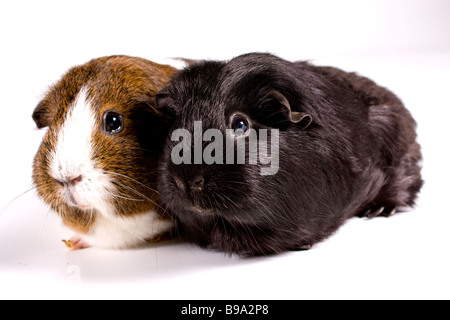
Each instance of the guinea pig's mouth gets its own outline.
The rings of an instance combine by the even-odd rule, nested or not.
[[[73,202],[69,202],[68,200],[69,205],[77,209],[82,210],[91,210],[94,208],[91,205],[83,204]]]
[[[90,205],[86,203],[84,203],[80,200],[78,195],[74,192],[67,191],[64,195],[68,204],[72,207],[82,210],[90,210],[94,208]]]
[[[213,209],[208,209],[202,208],[198,206],[192,206],[188,209],[190,209],[190,211],[203,215],[212,215],[213,213]]]
[[[92,209],[92,207],[87,205],[73,205],[74,207],[79,209],[82,210],[87,210]]]

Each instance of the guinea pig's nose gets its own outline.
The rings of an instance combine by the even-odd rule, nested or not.
[[[198,191],[202,191],[205,183],[205,181],[204,177],[200,176],[197,177],[190,181],[189,185],[190,185],[191,190]]]
[[[64,187],[72,186],[76,186],[76,185],[83,180],[82,175],[75,175],[67,177],[63,180],[61,180],[54,178],[55,181],[59,184]]]
[[[82,177],[81,175],[75,176],[76,175],[68,177],[68,179],[67,179],[70,185],[74,186],[80,182],[82,181]]]

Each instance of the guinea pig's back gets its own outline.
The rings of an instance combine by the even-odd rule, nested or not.
[[[362,210],[379,211],[382,207],[381,213],[388,213],[393,212],[395,208],[412,206],[423,183],[420,173],[422,156],[419,145],[416,140],[416,123],[411,114],[405,107],[402,102],[394,93],[371,80],[355,73],[349,73],[333,67],[321,67],[311,66],[316,72],[327,77],[329,81],[345,89],[350,90],[360,98],[360,106],[365,109],[362,114],[366,114],[366,119],[360,119],[370,133],[370,137],[377,147],[379,156],[374,159],[375,163],[386,175],[385,182],[375,199],[370,200]]]

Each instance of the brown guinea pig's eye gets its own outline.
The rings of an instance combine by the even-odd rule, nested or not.
[[[124,125],[123,116],[120,114],[114,111],[109,110],[111,111],[106,111],[103,116],[103,122],[104,130],[109,134],[114,134],[118,133],[123,130]]]

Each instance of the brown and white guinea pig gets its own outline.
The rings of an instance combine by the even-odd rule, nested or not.
[[[168,123],[154,107],[154,95],[167,83],[176,70],[172,66],[158,64],[144,59],[125,56],[110,56],[96,59],[71,69],[50,89],[34,111],[33,118],[39,128],[50,127],[34,159],[33,172],[33,181],[39,195],[62,219],[65,224],[77,232],[75,237],[64,243],[74,250],[90,246],[109,248],[123,248],[137,246],[145,241],[154,240],[173,229],[173,223],[162,208],[157,190],[158,157],[168,129]]]
[[[292,63],[269,54],[253,53],[237,57],[228,62],[204,61],[182,70],[156,98],[156,108],[162,112],[170,112],[176,116],[164,148],[160,166],[159,190],[163,201],[173,213],[180,236],[202,246],[242,255],[267,255],[294,250],[305,250],[330,235],[350,217],[359,216],[373,217],[378,215],[389,216],[398,208],[413,205],[422,183],[420,173],[421,151],[416,139],[416,123],[398,98],[388,90],[361,76],[328,67],[317,67],[305,62]],[[250,150],[262,150],[272,157],[260,158],[252,163]],[[245,157],[238,163],[238,144],[243,142],[245,147]],[[259,140],[258,149],[250,149],[252,136]],[[223,137],[209,129],[218,129]],[[216,156],[223,150],[223,159]]]

